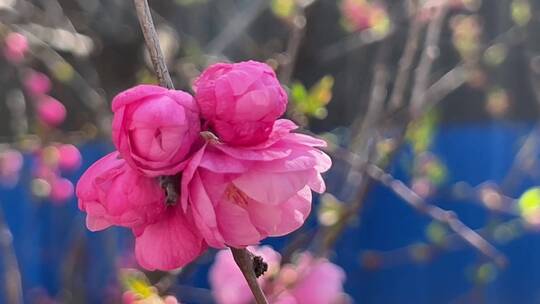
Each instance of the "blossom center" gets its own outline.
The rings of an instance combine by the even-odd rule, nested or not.
[[[248,196],[234,185],[231,182],[227,187],[225,191],[225,197],[230,201],[234,203],[243,208],[247,207],[248,203]]]

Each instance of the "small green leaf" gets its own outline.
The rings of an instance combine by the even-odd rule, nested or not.
[[[524,26],[527,25],[531,18],[531,8],[530,3],[526,0],[514,0],[511,5],[511,12],[512,18],[515,23],[520,26]]]

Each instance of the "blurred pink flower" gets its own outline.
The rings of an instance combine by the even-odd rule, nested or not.
[[[194,143],[199,137],[200,125],[198,108],[191,95],[182,91],[169,90],[164,88],[152,85],[140,85],[116,95],[112,103],[114,115],[112,130],[113,141],[123,158],[133,167],[149,176],[172,175],[177,173],[182,169],[183,163],[191,150]]]
[[[283,274],[289,271],[295,272],[295,277],[293,281],[289,280],[281,281],[282,285],[285,282],[287,291],[277,297],[276,304],[301,304],[305,303],[316,304],[339,304],[347,302],[343,289],[343,285],[346,277],[344,271],[338,266],[325,259],[312,257],[310,253],[303,253],[299,258],[296,265],[286,265],[282,271]]]
[[[201,110],[202,117],[208,121],[209,126],[223,142],[235,145],[252,145],[260,143],[267,139],[272,130],[273,122],[285,112],[287,104],[287,95],[281,86],[274,72],[271,67],[263,63],[250,61],[232,64],[219,63],[208,67],[195,82],[196,99]]]
[[[60,170],[71,171],[78,169],[81,166],[82,158],[81,154],[77,147],[73,145],[69,144],[63,144],[58,147],[59,155],[59,161],[58,163]]]
[[[34,70],[30,70],[25,76],[24,80],[24,84],[25,88],[30,95],[35,96],[41,96],[47,94],[51,88],[51,84],[50,80],[48,76],[40,72]]]
[[[51,127],[55,127],[59,125],[64,121],[66,117],[67,111],[64,105],[59,101],[52,97],[48,96],[43,96],[38,100],[37,107],[37,114],[40,121],[47,125]]]
[[[247,304],[252,303],[253,297],[245,279],[234,260],[230,250],[222,250],[217,253],[213,264],[209,272],[209,280],[214,297],[217,303],[222,304]],[[260,247],[250,247],[249,250],[255,255],[263,257],[269,268],[265,275],[262,276],[257,280],[263,289],[266,285],[268,278],[279,271],[281,256],[269,246],[262,246]]]
[[[4,42],[4,55],[7,60],[13,63],[18,63],[24,59],[25,55],[28,50],[28,42],[26,37],[20,33],[12,32],[7,35]]]
[[[261,240],[269,236],[282,236],[294,231],[303,224],[311,210],[311,190],[321,193],[326,189],[321,174],[331,167],[331,159],[315,147],[325,146],[325,142],[306,135],[289,133],[298,126],[287,120],[278,120],[275,124],[268,140],[256,146],[235,148],[223,144],[210,142],[192,158],[182,176],[182,205],[185,210],[192,210],[195,223],[209,245],[218,248],[223,248],[227,245],[240,248],[257,244]]]
[[[353,30],[358,31],[366,29],[371,26],[371,4],[364,0],[343,0],[341,6],[341,10],[344,17],[347,23],[351,26]]]
[[[265,292],[270,304],[342,304],[347,303],[347,297],[343,290],[343,286],[345,279],[345,273],[340,267],[322,258],[316,258],[307,252],[301,253],[294,263],[280,266],[281,256],[268,246],[248,247],[252,253],[263,257],[264,261],[269,265],[269,271],[258,279],[260,286]],[[215,300],[218,304],[245,304],[252,303],[253,297],[245,279],[235,263],[232,255],[229,250],[222,250],[217,255],[209,273],[210,284]]]
[[[65,178],[60,177],[53,180],[51,184],[51,188],[50,197],[53,202],[59,204],[65,202],[73,196],[74,191],[74,187],[72,182]]]
[[[21,169],[23,165],[23,155],[19,151],[12,149],[7,149],[0,152],[0,183],[6,186],[14,186],[18,182]]]
[[[131,228],[136,238],[135,243],[135,253],[138,263],[143,267],[149,270],[169,270],[181,267],[192,261],[205,250],[206,246],[198,232],[194,228],[194,222],[176,206],[169,206],[165,204],[165,195],[159,184],[157,179],[144,176],[129,166],[124,160],[119,158],[118,152],[114,152],[95,162],[83,175],[77,185],[77,196],[79,200],[79,208],[87,213],[87,227],[92,231],[101,230],[113,225],[122,226]]]

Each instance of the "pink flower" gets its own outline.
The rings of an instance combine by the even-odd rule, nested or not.
[[[24,81],[24,85],[28,93],[33,96],[39,96],[47,94],[51,88],[51,83],[49,77],[43,73],[32,70],[26,74]]]
[[[222,250],[217,253],[213,264],[209,272],[209,280],[213,295],[217,303],[222,304],[247,304],[252,303],[254,299],[245,279],[234,260],[230,250]],[[263,246],[258,248],[252,247],[248,249],[254,254],[263,257],[264,261],[268,264],[269,268],[265,274],[258,279],[260,285],[264,289],[267,283],[267,280],[279,271],[281,256],[269,246]]]
[[[249,250],[256,255],[260,255],[269,266],[269,271],[257,280],[271,304],[343,304],[347,303],[347,297],[343,290],[343,286],[345,279],[345,273],[340,267],[322,258],[315,258],[308,252],[301,253],[294,263],[280,266],[281,256],[270,247],[264,246],[258,248],[250,247]],[[232,255],[229,250],[222,250],[217,255],[209,273],[210,284],[215,300],[218,304],[247,304],[253,302],[253,297],[245,279],[235,263]]]
[[[66,109],[63,104],[54,98],[49,96],[44,96],[39,99],[37,106],[37,114],[39,119],[45,124],[52,127],[55,127],[61,124],[65,119],[67,113]]]
[[[285,112],[287,103],[287,95],[281,86],[274,72],[271,67],[263,63],[252,61],[233,64],[218,63],[207,68],[195,82],[196,99],[199,105],[203,118],[207,120],[210,128],[217,134],[222,141],[234,145],[253,145],[258,144],[266,140],[271,132],[274,121]]]
[[[73,196],[74,188],[72,182],[67,179],[63,178],[57,178],[52,181],[51,188],[50,197],[52,201],[59,204],[65,202]]]
[[[286,292],[278,296],[277,304],[300,304],[304,303],[317,304],[339,304],[347,302],[343,289],[343,284],[346,277],[344,271],[338,266],[325,259],[317,258],[312,257],[309,253],[303,253],[300,257],[296,265],[287,265],[282,269],[282,273],[286,273],[289,270],[296,272],[296,280],[285,282],[289,285]]]
[[[20,172],[23,166],[23,155],[19,151],[12,149],[6,149],[0,153],[0,184],[8,186],[14,186],[18,182],[19,178]]]
[[[82,159],[80,152],[76,146],[69,144],[63,144],[58,147],[59,157],[59,162],[58,164],[60,169],[63,170],[70,171],[78,169],[81,165]]]
[[[7,35],[5,39],[4,51],[4,55],[7,60],[13,63],[18,63],[24,59],[25,55],[28,50],[28,42],[25,36],[19,33],[13,32]]]
[[[95,231],[104,229],[112,225],[122,226],[132,228],[143,226],[156,221],[165,210],[165,195],[157,180],[143,176],[129,166],[123,159],[119,159],[117,152],[113,152],[94,163],[80,178],[76,190],[79,201],[79,208],[87,213],[87,223],[88,229]]]
[[[174,175],[182,169],[183,163],[197,138],[199,138],[200,124],[198,113],[198,108],[191,95],[181,91],[168,90],[161,87],[150,85],[140,85],[116,95],[112,103],[112,109],[115,114],[113,119],[112,132],[113,141],[124,159],[133,167],[149,176]]]
[[[282,236],[294,231],[304,223],[311,209],[311,190],[321,193],[326,189],[320,173],[327,171],[331,165],[330,158],[315,147],[324,146],[326,142],[304,135],[289,132],[297,126],[287,120],[278,120],[275,124],[268,140],[256,146],[235,148],[219,143],[209,143],[192,158],[182,176],[182,203],[184,210],[192,210],[195,223],[208,244],[213,247],[222,248],[229,246],[240,248],[257,244],[261,240],[269,236]]]
[[[129,166],[124,159],[119,159],[119,154],[114,152],[97,161],[85,172],[78,182],[76,191],[79,202],[79,208],[87,213],[87,227],[92,231],[102,230],[112,225],[127,227],[131,228],[136,238],[135,243],[135,253],[137,260],[141,266],[149,270],[169,270],[181,267],[195,259],[207,248],[200,234],[195,230],[193,221],[176,206],[166,206],[165,201],[165,195],[159,184],[157,179],[144,176]]]

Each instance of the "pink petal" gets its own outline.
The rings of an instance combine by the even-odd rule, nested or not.
[[[178,210],[170,210],[166,216],[154,224],[147,226],[142,234],[136,238],[135,249],[136,258],[141,266],[148,270],[170,270],[182,267],[196,259],[206,248],[201,236],[192,228],[192,224],[187,221],[185,216]]]
[[[299,191],[304,188],[311,177],[310,171],[304,171],[281,173],[277,173],[261,172],[252,170],[245,173],[233,180],[234,185],[251,198],[261,203],[272,204],[278,204],[284,202],[293,196]]]

